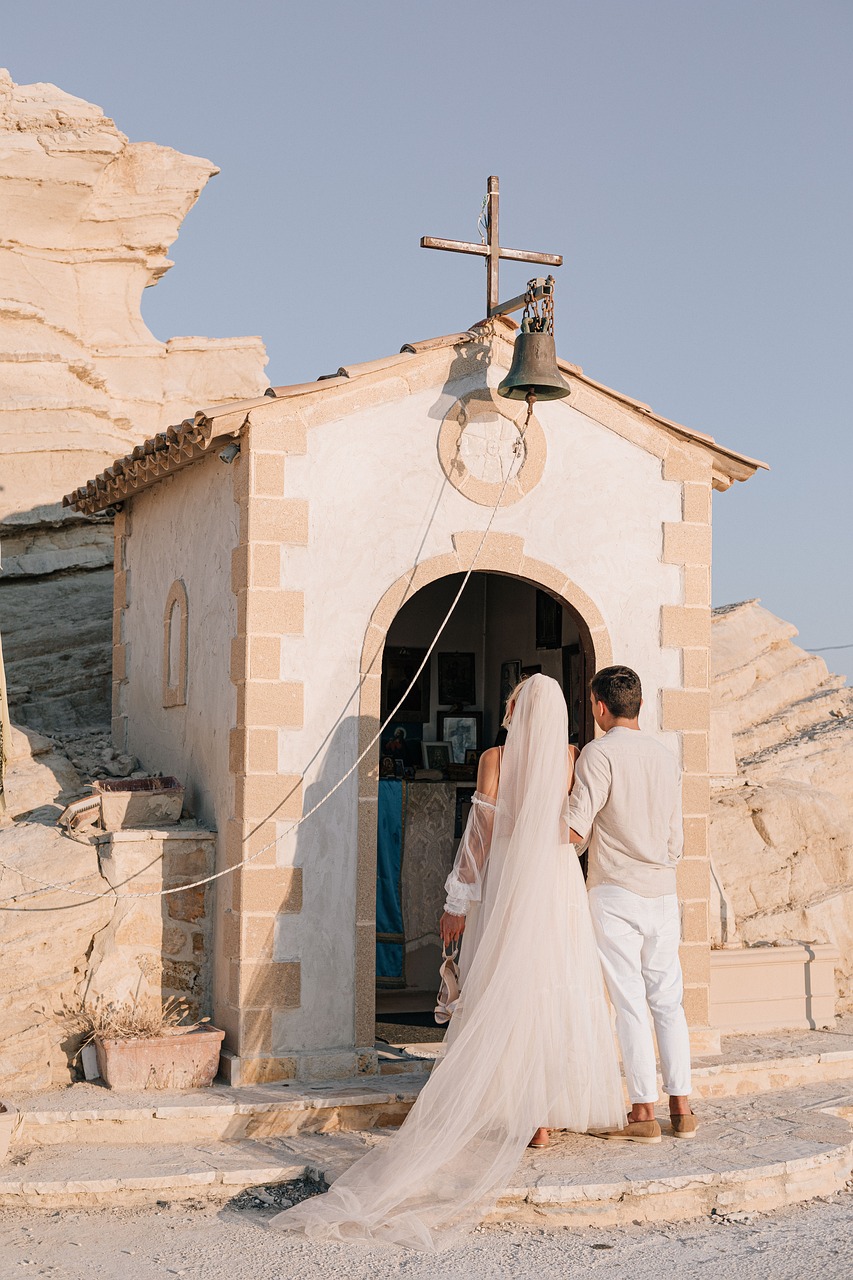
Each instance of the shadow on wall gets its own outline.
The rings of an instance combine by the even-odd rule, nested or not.
[[[251,932],[243,930],[248,951],[241,963],[241,1006],[245,1014],[242,1056],[253,1057],[271,1053],[279,1058],[298,1051],[353,1048],[354,948],[370,946],[370,981],[372,1002],[372,958],[375,945],[375,859],[359,889],[357,885],[358,849],[358,774],[357,770],[295,831],[287,832],[293,820],[279,816],[282,807],[270,813],[259,827],[275,823],[281,833],[277,842],[275,898],[268,898],[266,907],[257,903],[252,893],[252,867],[245,871],[247,911],[269,911],[269,916],[254,915]],[[308,764],[309,773],[321,761],[317,774],[304,791],[302,812],[307,815],[341,780],[358,756],[358,716],[343,715]],[[277,1033],[275,1013],[301,1009],[300,1029],[283,1041]]]

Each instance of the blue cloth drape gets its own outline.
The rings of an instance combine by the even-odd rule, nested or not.
[[[377,984],[384,986],[405,986],[405,945],[401,895],[401,879],[405,832],[405,812],[407,796],[407,782],[397,779],[380,779],[378,789],[377,875],[376,896],[376,970]]]

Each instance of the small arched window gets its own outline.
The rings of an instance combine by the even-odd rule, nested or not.
[[[172,585],[167,596],[164,612],[163,677],[163,694],[162,699],[164,707],[185,705],[187,690],[188,624],[188,598],[185,585],[182,580],[176,580]]]

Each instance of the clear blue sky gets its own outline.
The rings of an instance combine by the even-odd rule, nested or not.
[[[805,647],[853,643],[850,365],[853,256],[851,247],[853,6],[846,0],[487,0],[363,0],[358,4],[329,0],[147,0],[142,4],[43,1],[6,12],[0,54],[17,82],[48,80],[101,106],[133,140],[152,140],[212,159],[222,168],[188,218],[172,254],[177,266],[145,299],[144,314],[155,334],[262,335],[274,384],[308,380],[346,363],[396,352],[403,342],[463,328],[483,313],[481,262],[419,249],[421,233],[476,239],[475,221],[488,173],[501,176],[503,243],[564,253],[567,263],[557,274],[557,339],[560,352],[597,379],[650,403],[655,409],[770,463],[774,470],[715,498],[715,604],[754,596],[799,627]],[[507,265],[501,270],[504,297],[522,290],[529,268]],[[853,648],[825,655],[833,669],[853,675]]]

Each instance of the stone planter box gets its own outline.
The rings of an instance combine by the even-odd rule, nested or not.
[[[0,1165],[6,1159],[11,1139],[19,1121],[19,1111],[9,1103],[0,1103]]]
[[[155,827],[178,822],[182,811],[184,788],[174,777],[155,778],[98,780],[94,784],[95,792],[100,795],[102,823],[106,831],[117,831],[130,828]]]
[[[217,1072],[224,1031],[206,1026],[182,1034],[143,1039],[96,1039],[95,1044],[100,1076],[111,1089],[121,1090],[162,1089],[187,1089],[210,1086]]]
[[[790,945],[741,947],[711,951],[711,1025],[725,1032],[761,1032],[814,1029],[834,1024],[836,998],[835,965],[839,958],[837,950],[831,945],[794,943]]]

